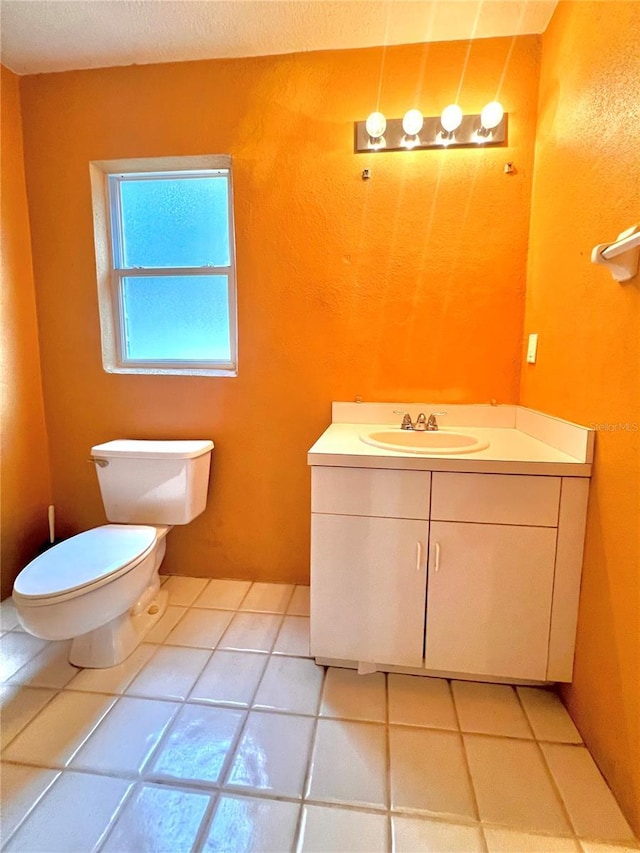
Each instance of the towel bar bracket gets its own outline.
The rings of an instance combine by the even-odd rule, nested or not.
[[[612,243],[597,244],[592,251],[591,259],[594,264],[601,264],[607,266],[614,279],[619,282],[626,282],[638,274],[640,255],[640,228],[635,225],[619,234],[617,239]]]

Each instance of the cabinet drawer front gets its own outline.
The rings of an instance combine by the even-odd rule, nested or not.
[[[344,468],[313,466],[312,471],[312,512],[317,513],[389,517],[394,518],[429,519],[430,472],[405,470]]]
[[[558,523],[558,516],[561,478],[537,476],[453,473],[433,473],[431,519],[442,521],[459,521],[555,527]]]

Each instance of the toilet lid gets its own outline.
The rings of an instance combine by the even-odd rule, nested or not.
[[[37,557],[20,572],[14,584],[14,596],[25,599],[44,599],[76,591],[117,574],[139,562],[155,544],[157,533],[155,527],[147,526],[110,524],[91,529],[65,540]]]

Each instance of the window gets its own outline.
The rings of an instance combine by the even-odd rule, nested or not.
[[[108,372],[237,376],[235,257],[230,156],[217,156],[92,162],[91,172],[103,363]]]

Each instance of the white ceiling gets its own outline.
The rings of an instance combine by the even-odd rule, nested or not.
[[[1,0],[1,62],[16,73],[25,74],[111,66],[215,58],[264,55],[307,51],[539,33],[545,30],[558,0],[354,0]]]

